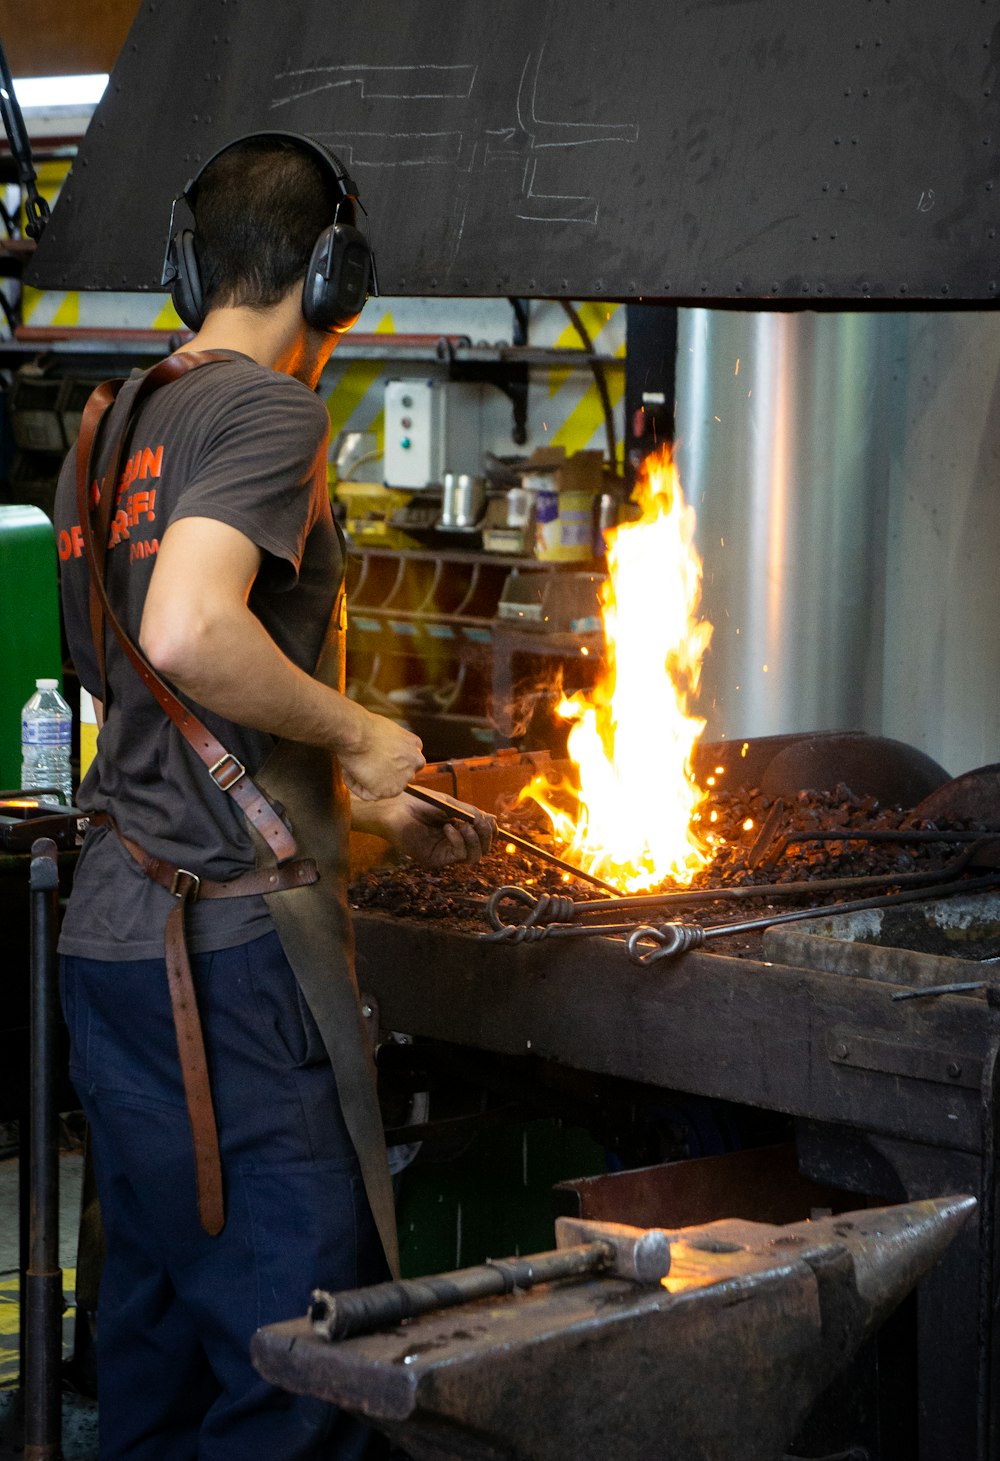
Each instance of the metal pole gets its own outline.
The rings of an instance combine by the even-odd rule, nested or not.
[[[25,1328],[25,1461],[57,1461],[61,1451],[62,1272],[58,1265],[59,1177],[58,1166],[58,1116],[55,1097],[55,1040],[57,1028],[57,986],[55,976],[55,944],[58,919],[58,869],[56,844],[47,838],[33,842],[30,876],[31,976],[30,1038],[30,1202],[28,1260],[23,1297],[23,1321]]]

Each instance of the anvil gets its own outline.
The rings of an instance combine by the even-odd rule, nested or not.
[[[604,1244],[607,1261],[580,1275],[422,1312],[373,1332],[332,1341],[326,1300],[317,1315],[262,1328],[253,1339],[252,1362],[268,1380],[287,1389],[320,1397],[366,1417],[417,1461],[650,1461],[776,1461],[828,1383],[938,1259],[977,1204],[959,1195],[861,1211],[781,1227],[733,1219],[665,1232],[651,1244],[648,1230],[581,1219],[557,1219],[557,1251]],[[427,1291],[457,1298],[472,1269],[423,1281]],[[628,1264],[629,1252],[667,1250],[663,1264]],[[545,1272],[553,1254],[504,1262]],[[380,1287],[391,1305],[394,1288],[417,1295],[418,1284]]]

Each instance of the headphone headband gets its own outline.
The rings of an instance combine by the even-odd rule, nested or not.
[[[248,141],[282,141],[294,143],[301,149],[312,154],[326,173],[332,173],[334,183],[343,198],[349,199],[361,207],[357,188],[338,157],[322,143],[306,135],[287,131],[261,131],[245,134],[222,145],[201,165],[197,173],[188,181],[179,197],[190,202],[192,193],[203,175],[213,163],[230,150]]]

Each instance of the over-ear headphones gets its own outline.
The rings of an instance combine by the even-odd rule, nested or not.
[[[226,144],[211,155],[172,203],[161,285],[169,288],[175,308],[183,323],[196,332],[204,321],[203,291],[197,256],[195,232],[191,227],[174,228],[177,205],[185,202],[190,212],[202,175],[222,155],[242,142],[275,140],[293,142],[313,157],[331,183],[338,201],[333,222],[322,230],[314,245],[303,284],[302,313],[309,325],[326,332],[345,333],[355,323],[368,296],[378,293],[374,255],[367,238],[356,226],[356,208],[364,212],[356,187],[340,160],[320,143],[302,134],[278,131],[249,133]]]

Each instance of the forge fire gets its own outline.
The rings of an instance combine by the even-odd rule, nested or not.
[[[707,793],[697,785],[692,768],[692,750],[706,723],[690,710],[697,695],[703,659],[713,627],[698,616],[703,565],[693,543],[695,515],[685,499],[672,453],[666,449],[646,459],[636,493],[641,516],[607,534],[608,577],[602,597],[605,670],[594,692],[563,697],[556,713],[571,724],[567,750],[577,772],[573,783],[563,782],[555,793],[544,778],[536,778],[522,794],[543,809],[566,859],[626,892],[638,892],[670,880],[685,885],[710,862],[718,836],[700,815]]]

